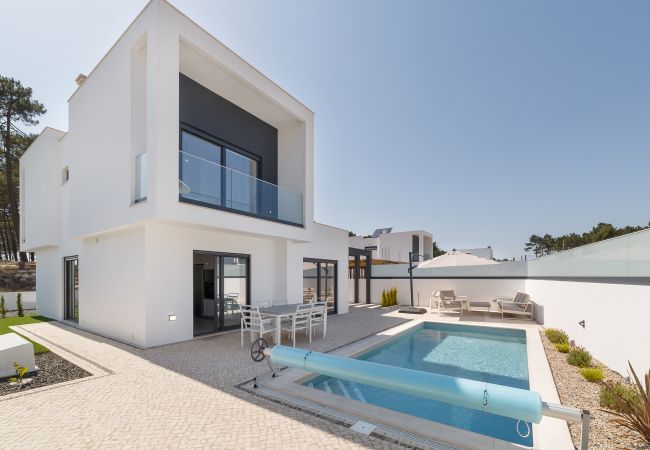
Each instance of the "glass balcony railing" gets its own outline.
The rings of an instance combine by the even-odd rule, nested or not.
[[[303,201],[302,194],[245,174],[192,154],[179,150],[180,177],[179,182],[179,197],[181,201],[228,210],[265,219],[272,220],[293,225],[303,226]]]

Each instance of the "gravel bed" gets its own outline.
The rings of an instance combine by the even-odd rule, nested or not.
[[[541,336],[545,350],[562,404],[588,410],[591,414],[593,419],[590,425],[590,449],[650,449],[635,433],[614,425],[609,421],[613,416],[602,410],[599,401],[600,383],[594,383],[584,380],[576,367],[569,365],[566,359],[568,355],[558,352],[552,343],[546,337],[542,331]],[[624,382],[623,377],[594,359],[593,363],[605,367],[605,380],[616,382]],[[574,445],[578,446],[580,439],[580,424],[569,424],[569,426]]]
[[[89,373],[50,351],[45,353],[35,355],[35,359],[36,365],[40,370],[34,374],[26,374],[24,378],[33,378],[30,383],[23,385],[22,389],[23,391],[72,380],[85,377],[90,375]],[[12,394],[22,390],[17,386],[10,385],[8,379],[0,379],[0,396]]]

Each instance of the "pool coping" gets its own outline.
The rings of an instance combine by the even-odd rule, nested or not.
[[[278,377],[261,380],[259,385],[265,390],[278,391],[286,395],[316,403],[383,424],[439,442],[467,449],[525,449],[529,447],[402,413],[382,407],[339,396],[305,386],[301,383],[313,377],[313,373],[299,369],[286,369]],[[559,398],[539,333],[540,327],[536,323],[524,324],[519,323],[513,324],[503,323],[493,324],[482,322],[453,322],[426,318],[413,320],[333,350],[331,354],[347,357],[354,357],[370,351],[403,333],[428,322],[495,328],[524,330],[526,334],[526,340],[530,389],[539,392],[544,402],[559,403]],[[544,417],[539,424],[533,424],[533,448],[573,449],[573,446],[566,421]]]

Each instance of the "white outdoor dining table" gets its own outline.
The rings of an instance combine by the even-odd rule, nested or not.
[[[259,310],[262,317],[266,317],[273,318],[275,322],[274,339],[274,344],[281,344],[281,323],[282,319],[287,318],[292,318],[292,316],[296,314],[297,304],[290,304],[286,305],[283,305],[261,308]]]

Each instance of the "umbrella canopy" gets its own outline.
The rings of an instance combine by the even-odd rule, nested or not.
[[[466,253],[454,252],[453,251],[432,259],[427,260],[419,264],[416,268],[430,268],[439,267],[458,266],[481,265],[487,265],[500,264],[495,261]]]

